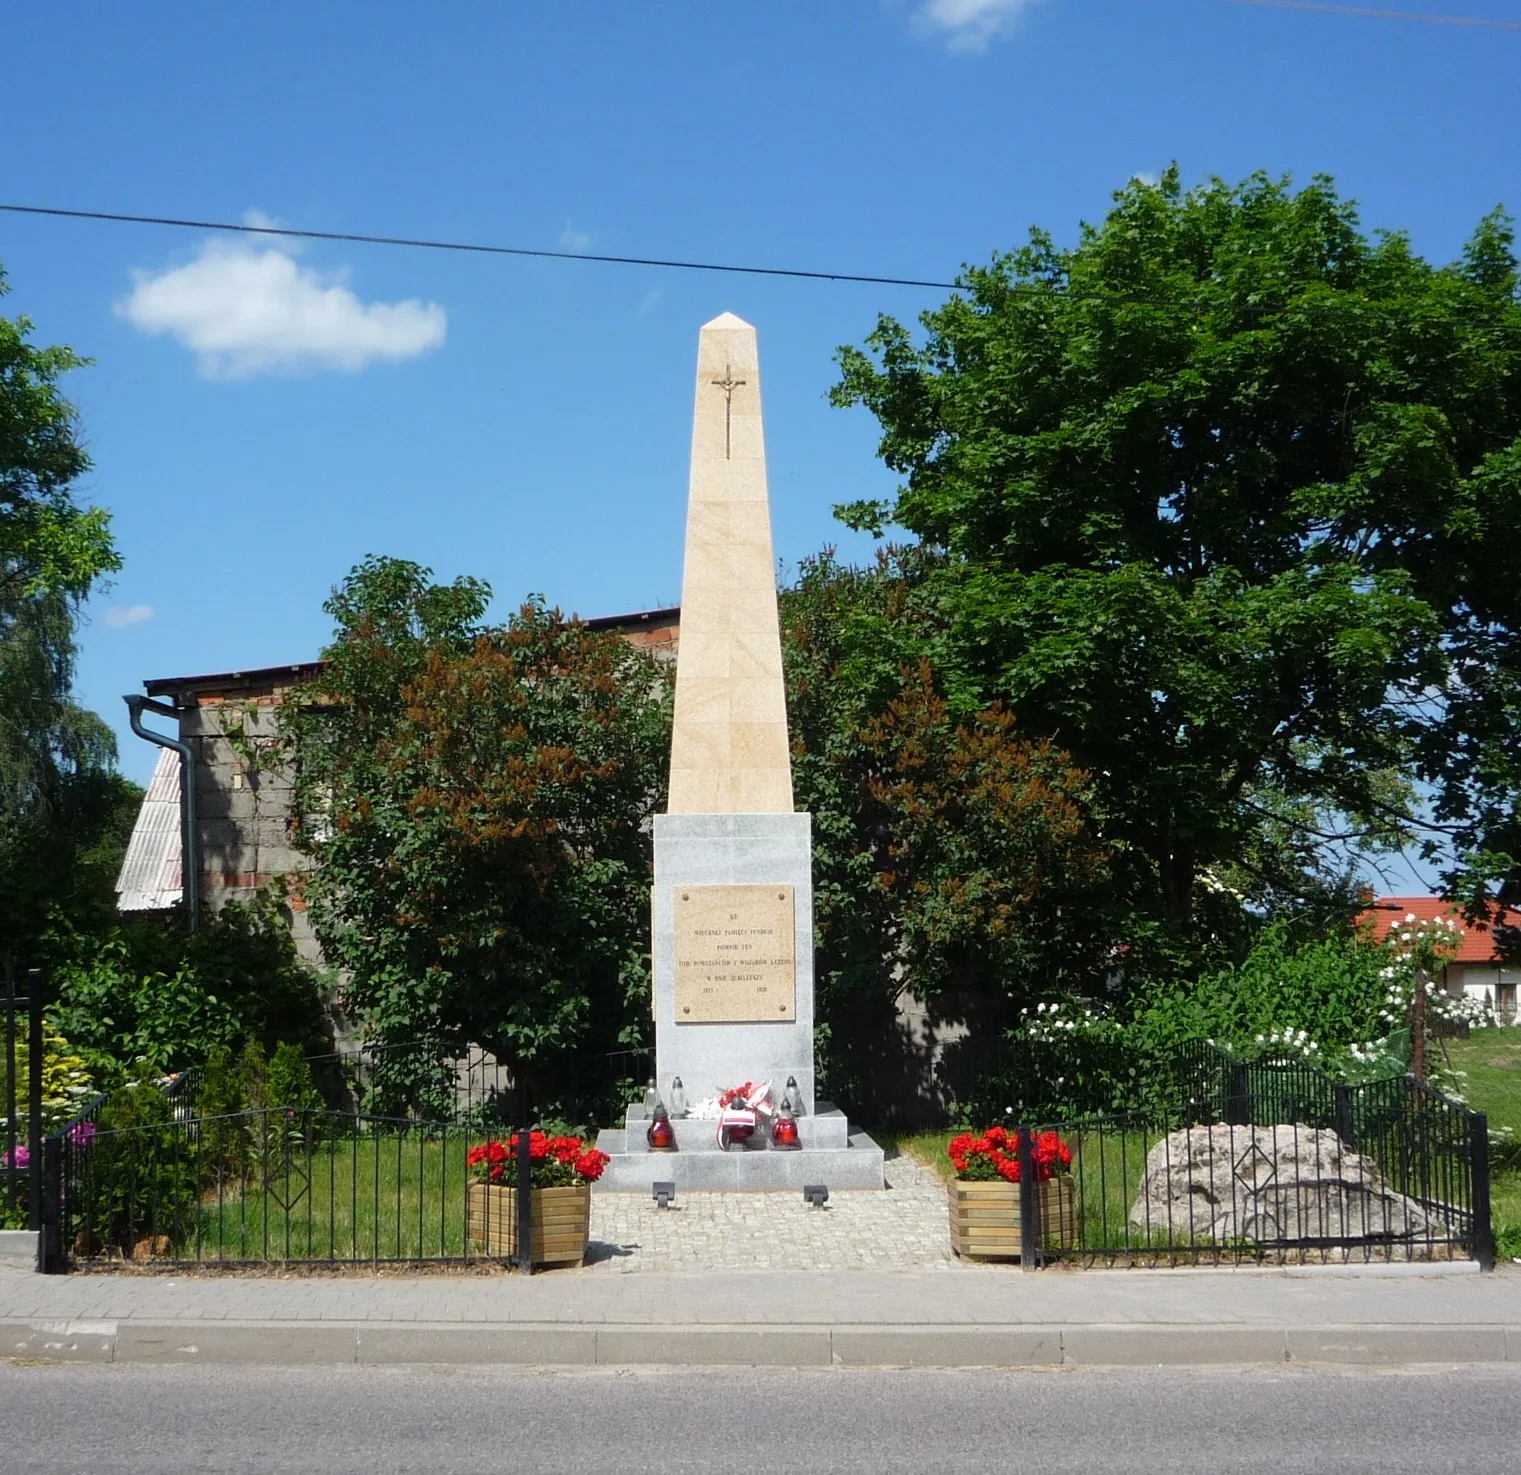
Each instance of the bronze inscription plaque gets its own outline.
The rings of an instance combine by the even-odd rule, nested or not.
[[[674,887],[675,1020],[679,1024],[715,1023],[788,1022],[796,1019],[794,891],[790,884]]]

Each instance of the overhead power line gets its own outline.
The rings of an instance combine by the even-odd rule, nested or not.
[[[1437,14],[1431,14],[1328,3],[1322,3],[1318,0],[1222,0],[1222,3],[1229,3],[1381,19],[1394,19],[1414,22],[1521,31],[1521,22]]]
[[[526,258],[536,258],[819,281],[959,291],[966,291],[965,284],[949,281],[866,274],[600,254],[348,232],[330,232],[267,224],[251,224],[3,203],[0,212],[63,219],[137,224],[291,238]],[[1211,311],[1221,303],[1045,287],[1023,283],[1008,283],[1005,289],[1012,294],[1052,302],[1086,302],[1114,306],[1134,306],[1184,312]],[[1288,312],[1306,316],[1391,315],[1392,309],[1368,303],[1262,304],[1228,303],[1232,310],[1252,316],[1272,316]],[[1462,321],[1453,317],[1423,316],[1424,323]]]
[[[612,255],[356,233],[308,230],[274,225],[223,222],[0,203],[0,212],[242,233],[252,235],[404,247],[525,258],[539,258],[850,283],[955,290],[954,282],[837,272]]]

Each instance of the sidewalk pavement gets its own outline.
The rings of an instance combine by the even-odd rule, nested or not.
[[[1470,1265],[1077,1271],[991,1266],[945,1271],[710,1270],[611,1276],[564,1271],[533,1275],[320,1276],[256,1277],[79,1274],[59,1277],[0,1273],[0,1356],[27,1359],[245,1364],[412,1363],[573,1365],[1008,1366],[1293,1363],[1373,1364],[1521,1362],[1521,1273],[1515,1266],[1482,1276]]]

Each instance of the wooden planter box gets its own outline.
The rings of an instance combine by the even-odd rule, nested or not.
[[[1003,1182],[952,1182],[948,1185],[950,1229],[953,1249],[959,1256],[978,1259],[1017,1258],[1021,1255],[1020,1206],[1020,1185]],[[1078,1232],[1073,1178],[1063,1174],[1038,1184],[1038,1212],[1044,1249],[1070,1248],[1076,1244]]]
[[[589,1233],[591,1190],[589,1183],[581,1186],[535,1189],[532,1194],[532,1257],[534,1264],[559,1265],[582,1263],[586,1251]],[[490,1255],[509,1256],[517,1253],[518,1212],[516,1188],[495,1184],[469,1183],[467,1190],[467,1236],[472,1246]]]

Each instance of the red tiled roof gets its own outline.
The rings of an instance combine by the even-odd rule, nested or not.
[[[1459,909],[1437,897],[1380,897],[1364,915],[1372,920],[1375,940],[1383,940],[1394,923],[1413,914],[1418,921],[1447,917],[1459,924],[1463,932],[1463,941],[1453,962],[1464,964],[1485,964],[1499,961],[1492,932],[1488,926],[1476,926],[1465,922]],[[1499,920],[1508,927],[1521,927],[1521,910],[1512,908],[1499,915]]]

